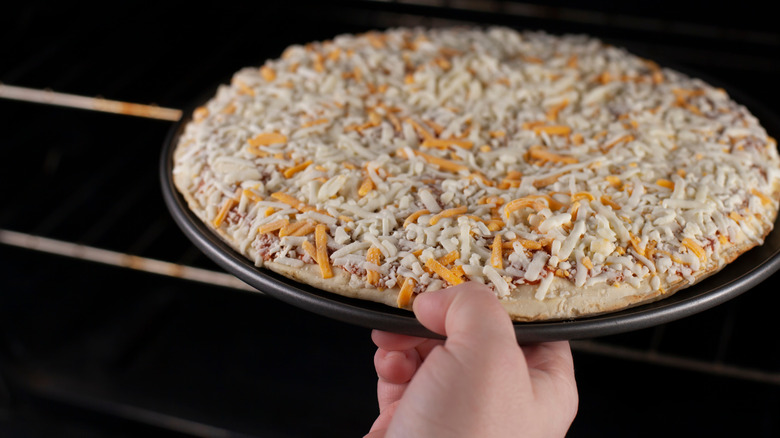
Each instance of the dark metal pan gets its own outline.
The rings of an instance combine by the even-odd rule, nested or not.
[[[175,188],[172,179],[173,152],[183,129],[197,105],[193,105],[180,121],[172,127],[163,146],[160,164],[160,175],[164,200],[175,221],[189,239],[207,256],[223,268],[259,291],[300,308],[345,322],[369,328],[425,337],[440,337],[421,326],[411,312],[372,302],[344,297],[294,281],[266,269],[258,268],[249,260],[234,250],[197,218],[188,208],[184,199]],[[775,224],[775,230],[768,235],[764,245],[754,248],[716,274],[663,300],[608,314],[573,320],[549,322],[513,323],[519,343],[525,343],[598,337],[646,328],[683,318],[719,305],[755,287],[780,268],[780,218]],[[770,134],[777,138],[780,134],[780,118],[761,104],[737,93],[732,89],[725,87],[734,99],[748,107],[759,119]],[[207,99],[199,99],[196,104],[202,104]]]

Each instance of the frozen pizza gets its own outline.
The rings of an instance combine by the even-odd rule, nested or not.
[[[780,195],[780,163],[776,143],[752,114],[723,90],[585,35],[557,35],[500,28],[399,28],[292,46],[262,66],[244,68],[193,114],[176,145],[173,173],[175,184],[193,212],[225,241],[259,267],[333,293],[408,309],[418,294],[473,280],[488,285],[515,321],[567,319],[613,311],[667,297],[717,271],[765,238],[775,221]]]

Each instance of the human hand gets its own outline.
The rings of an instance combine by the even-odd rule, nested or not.
[[[429,330],[447,336],[446,340],[425,339],[379,331],[372,332],[372,338],[378,348],[375,357],[375,366],[379,377],[377,391],[380,412],[367,437],[564,437],[577,412],[578,398],[569,342],[556,342],[519,346],[509,316],[488,288],[478,283],[465,283],[445,290],[425,293],[417,297],[413,306],[416,317]]]

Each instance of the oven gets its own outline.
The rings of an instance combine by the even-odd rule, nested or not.
[[[369,329],[303,311],[245,285],[202,254],[177,227],[163,201],[158,174],[160,150],[167,135],[182,113],[238,69],[278,56],[286,46],[348,33],[398,26],[499,25],[561,33],[587,33],[669,65],[698,72],[780,114],[780,32],[767,8],[754,1],[726,7],[706,2],[606,2],[463,0],[364,0],[323,2],[290,0],[285,2],[229,2],[201,7],[188,2],[133,2],[123,6],[100,4],[77,6],[62,2],[27,1],[6,6],[0,19],[0,115],[2,205],[0,212],[0,431],[1,436],[327,437],[362,436],[377,416],[372,346]],[[778,273],[724,304],[676,321],[624,333],[572,341],[581,408],[568,436],[780,436],[780,343],[777,339]]]

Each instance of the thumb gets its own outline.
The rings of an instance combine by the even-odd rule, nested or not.
[[[418,320],[429,330],[470,346],[476,346],[488,339],[504,342],[509,342],[516,347],[517,343],[511,320],[506,311],[499,303],[495,294],[486,286],[480,283],[468,282],[444,290],[427,292],[419,295],[413,303],[413,309]]]

